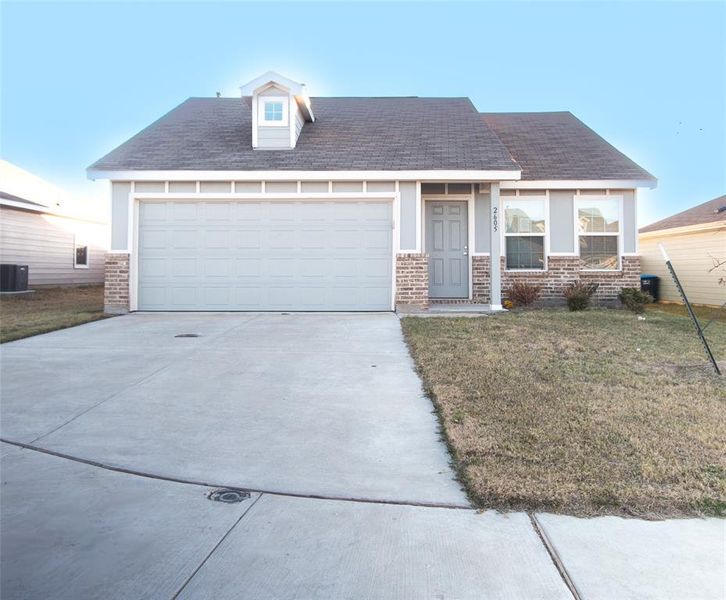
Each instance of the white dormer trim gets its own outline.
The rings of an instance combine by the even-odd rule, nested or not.
[[[287,78],[273,71],[269,71],[264,74],[254,79],[241,87],[242,96],[250,96],[254,94],[270,84],[275,84],[279,87],[283,87],[293,95],[301,95],[305,93],[305,86]]]
[[[273,71],[269,71],[264,74],[256,78],[244,85],[240,88],[242,96],[254,96],[270,85],[274,85],[287,91],[292,98],[293,96],[297,103],[305,120],[311,122],[315,121],[309,97],[308,97],[305,84],[296,82]]]

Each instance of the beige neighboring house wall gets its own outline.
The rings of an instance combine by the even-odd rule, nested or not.
[[[0,263],[29,265],[29,287],[63,285],[99,284],[104,282],[105,255],[108,247],[109,229],[100,207],[87,206],[45,181],[5,161],[0,161]],[[76,246],[86,246],[88,250],[87,266],[75,265]]]
[[[660,277],[660,297],[661,301],[681,302],[681,299],[663,260],[658,244],[663,245],[690,301],[698,304],[721,306],[726,300],[726,286],[719,284],[719,280],[726,277],[726,267],[714,269],[714,260],[726,261],[726,218],[724,221],[697,226],[675,228],[640,234],[641,269],[644,274],[652,274]]]

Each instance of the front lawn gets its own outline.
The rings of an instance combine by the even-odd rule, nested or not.
[[[402,327],[428,391],[437,407],[459,474],[476,506],[491,508],[555,511],[581,515],[620,514],[648,517],[726,514],[726,376],[715,376],[687,318],[651,309],[643,320],[623,310],[597,309],[576,313],[554,309],[516,312],[481,318],[403,318]],[[726,372],[726,321],[717,321],[707,329],[714,353]]]
[[[0,343],[7,342],[104,318],[103,309],[103,285],[83,287],[50,288],[38,289],[32,293],[13,295],[0,295]]]

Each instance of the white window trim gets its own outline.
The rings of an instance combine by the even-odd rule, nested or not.
[[[549,206],[549,190],[543,195],[520,195],[518,189],[515,196],[506,196],[500,198],[501,206],[501,240],[500,242],[501,254],[505,259],[505,272],[524,273],[542,273],[548,271],[548,258],[550,255],[550,229]],[[544,233],[532,233],[528,234],[520,233],[506,233],[506,211],[504,204],[510,199],[523,200],[527,201],[532,200],[543,201],[545,229]],[[506,254],[506,237],[543,237],[543,252],[544,264],[542,269],[537,269],[511,268],[507,265]]]
[[[258,122],[260,126],[281,127],[285,127],[289,126],[289,102],[287,97],[281,96],[258,96]],[[265,103],[274,103],[281,104],[282,110],[282,120],[276,121],[268,121],[265,117]]]
[[[623,241],[623,196],[620,194],[610,194],[610,190],[606,190],[604,195],[581,194],[578,189],[574,197],[573,208],[574,236],[576,255],[581,257],[579,239],[582,236],[608,236],[617,237],[617,268],[613,269],[595,269],[581,268],[581,272],[606,273],[616,273],[622,271]],[[618,205],[618,232],[581,232],[579,228],[579,213],[580,203],[588,202],[594,200],[616,200]]]
[[[78,236],[74,235],[73,256],[73,269],[88,269],[90,264],[90,246],[86,243],[79,243]],[[86,264],[79,264],[76,262],[77,254],[77,249],[82,247],[86,247]]]

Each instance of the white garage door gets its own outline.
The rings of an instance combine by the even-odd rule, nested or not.
[[[175,310],[370,311],[391,309],[392,271],[392,202],[339,200],[311,201],[142,201],[139,208],[138,310]]]

